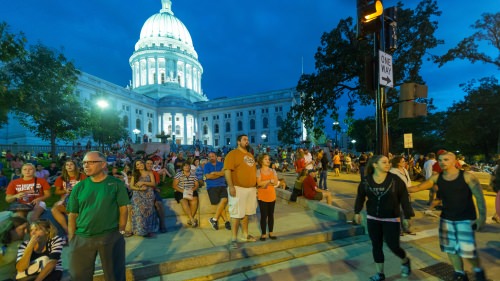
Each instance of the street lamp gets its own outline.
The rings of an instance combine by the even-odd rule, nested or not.
[[[264,143],[266,142],[267,136],[264,132],[261,136],[262,141],[263,145],[262,146],[262,150],[265,151],[265,148]]]
[[[104,109],[108,107],[109,105],[109,103],[105,100],[99,100],[98,99],[97,104],[101,109]]]
[[[101,151],[104,152],[104,138],[105,138],[104,134],[106,133],[106,129],[104,129],[104,112],[103,112],[109,105],[109,104],[106,100],[102,99],[99,99],[96,103],[97,105],[100,109],[100,116],[99,124],[100,122],[100,127],[98,130],[98,136],[99,146],[101,147]]]
[[[134,130],[133,128],[133,132],[136,136],[136,144],[139,144],[139,135],[141,131],[139,129],[135,128]]]
[[[356,151],[355,146],[356,141],[354,138],[352,141],[351,139],[352,147],[353,151]]]
[[[339,123],[338,121],[334,121],[333,124],[333,125],[335,132],[335,143],[334,148],[338,146],[338,134],[337,136],[338,131],[338,127]]]

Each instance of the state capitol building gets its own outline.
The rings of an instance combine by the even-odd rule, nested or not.
[[[131,84],[125,88],[87,73],[81,72],[75,90],[77,95],[82,101],[89,100],[94,101],[96,96],[105,96],[111,106],[118,110],[131,139],[146,135],[153,141],[161,141],[155,136],[162,133],[173,136],[177,145],[190,145],[196,142],[216,147],[235,146],[237,135],[247,134],[251,143],[272,146],[279,146],[278,132],[291,106],[299,101],[300,96],[294,88],[277,90],[238,97],[209,99],[203,92],[202,82],[203,68],[200,62],[188,29],[172,12],[170,0],[161,0],[162,4],[161,10],[147,19],[141,30],[139,39],[135,45],[135,50],[129,59],[132,75]],[[48,144],[19,124],[11,115],[7,126],[0,130],[0,143],[9,144]],[[88,138],[84,138],[80,142],[85,143]]]

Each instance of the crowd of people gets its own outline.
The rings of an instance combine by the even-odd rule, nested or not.
[[[409,224],[415,213],[411,205],[410,193],[429,189],[429,212],[438,205],[442,207],[440,227],[441,249],[448,254],[455,269],[455,280],[464,280],[462,257],[471,261],[478,280],[485,275],[475,250],[474,228],[481,228],[485,220],[484,199],[476,178],[467,171],[467,165],[461,157],[444,150],[414,157],[399,155],[380,156],[369,153],[353,154],[327,148],[299,148],[295,152],[284,149],[257,153],[250,147],[247,135],[239,135],[236,149],[227,152],[201,151],[197,150],[193,153],[173,152],[163,155],[158,152],[135,155],[130,163],[118,161],[114,157],[93,151],[74,158],[65,157],[63,162],[53,162],[46,169],[37,163],[25,162],[20,157],[12,157],[8,168],[13,169],[13,178],[6,187],[6,199],[15,215],[0,226],[0,237],[4,246],[0,265],[10,265],[9,277],[13,278],[19,271],[25,271],[32,261],[45,256],[46,269],[39,273],[43,280],[57,280],[61,279],[60,253],[64,245],[69,245],[70,257],[70,273],[74,280],[87,280],[93,273],[96,254],[100,255],[104,273],[108,280],[124,280],[124,238],[134,235],[152,239],[156,232],[166,232],[163,204],[158,187],[168,177],[173,179],[174,198],[181,205],[190,227],[197,228],[200,223],[196,217],[199,206],[199,189],[205,187],[211,204],[216,206],[216,212],[208,221],[214,230],[219,230],[220,220],[231,233],[230,248],[237,249],[240,243],[279,238],[275,233],[274,216],[277,188],[289,188],[277,172],[295,172],[297,177],[295,186],[306,199],[320,201],[330,204],[334,198],[326,183],[329,172],[335,177],[343,173],[360,173],[360,181],[356,200],[354,221],[360,223],[360,212],[366,205],[368,231],[373,246],[372,251],[377,271],[371,280],[385,280],[383,245],[384,240],[391,251],[401,259],[401,275],[406,278],[411,272],[410,259],[400,245],[399,236],[403,234],[414,234]],[[55,222],[63,231],[58,233],[54,224],[44,218],[48,209],[45,200],[51,196],[50,185],[61,198],[50,210]],[[249,234],[249,217],[257,213],[258,208],[260,215],[260,237]],[[499,161],[493,171],[492,184],[495,191],[499,190]],[[457,211],[458,203],[468,203],[464,214]],[[496,197],[497,214],[491,219],[500,223],[498,215],[499,196]],[[453,195],[455,184],[460,190],[459,202]],[[95,241],[107,241],[109,247],[97,247]],[[472,196],[476,199],[479,216],[476,215]],[[418,187],[412,186],[412,180],[422,180]]]

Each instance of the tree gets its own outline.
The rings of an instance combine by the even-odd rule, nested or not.
[[[74,92],[79,72],[72,63],[67,61],[63,54],[40,44],[31,47],[27,56],[18,59],[9,64],[8,68],[12,76],[13,86],[17,91],[19,101],[13,108],[21,124],[42,139],[50,141],[52,155],[56,155],[56,139],[71,141],[81,134],[85,126],[88,115],[82,106]]]
[[[337,100],[342,96],[347,95],[352,108],[358,101],[364,105],[373,104],[375,99],[374,92],[367,89],[362,82],[367,80],[365,76],[365,57],[373,57],[373,43],[369,41],[358,41],[353,19],[349,17],[341,20],[337,26],[331,32],[322,34],[321,45],[315,55],[316,63],[316,73],[302,75],[297,86],[297,90],[302,93],[301,102],[291,108],[295,119],[302,120],[307,128],[313,128],[315,134],[320,135],[324,127],[324,118],[329,115],[334,121],[338,110]],[[423,80],[419,73],[427,50],[432,49],[443,42],[434,37],[434,33],[437,28],[437,22],[430,19],[441,14],[438,10],[436,1],[428,0],[422,0],[415,10],[403,9],[403,4],[398,2],[398,50],[393,54],[394,64],[394,78],[397,85],[407,81],[423,83]],[[391,89],[388,93],[389,102],[397,99],[397,91]]]
[[[297,121],[291,117],[290,112],[288,112],[287,117],[283,122],[278,133],[278,140],[284,145],[293,145],[297,143],[297,139],[300,139],[301,135],[300,131],[301,133],[300,127]]]
[[[14,106],[17,97],[16,90],[12,89],[10,75],[9,76],[7,65],[14,60],[24,56],[26,51],[25,48],[25,44],[26,40],[23,34],[13,34],[8,32],[8,25],[5,23],[0,23],[0,100],[2,101],[0,104],[0,127],[8,121],[8,114],[10,109]]]
[[[89,123],[92,134],[94,141],[98,143],[101,148],[101,151],[104,151],[104,147],[108,145],[109,149],[112,145],[118,142],[127,138],[128,134],[126,129],[124,126],[122,118],[121,119],[120,114],[115,108],[100,108],[95,104],[91,102],[87,102],[90,106],[91,118]],[[101,99],[106,99],[102,96],[96,96],[92,98],[94,102]]]
[[[480,79],[478,82],[473,80],[462,86],[464,91],[468,93],[464,100],[453,104],[447,111],[447,126],[445,130],[445,135],[449,146],[455,147],[465,154],[471,155],[481,153],[485,155],[487,160],[492,156],[497,148],[498,140],[500,133],[500,114],[497,113],[500,106],[500,86],[497,79],[492,77]]]
[[[448,50],[446,54],[442,56],[434,56],[435,62],[439,63],[439,67],[447,63],[456,59],[467,59],[473,63],[477,62],[481,62],[494,65],[500,68],[500,57],[498,54],[500,51],[500,11],[494,14],[488,13],[483,14],[481,19],[477,20],[471,27],[478,31],[470,36],[465,38],[454,48]],[[497,50],[497,56],[495,57],[490,56],[484,52],[480,51],[481,41],[486,41],[491,46]],[[497,138],[496,150],[500,155],[500,130]]]
[[[495,65],[500,69],[500,56],[493,57],[479,50],[481,41],[485,41],[500,52],[500,12],[495,13],[497,14],[486,13],[482,15],[482,19],[476,21],[476,23],[470,26],[478,31],[459,42],[457,46],[447,51],[446,55],[440,56],[435,56],[434,59],[441,66],[456,59],[469,59],[472,63],[481,62]]]

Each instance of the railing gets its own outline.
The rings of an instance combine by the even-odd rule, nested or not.
[[[0,143],[0,151],[3,153],[10,150],[12,154],[23,153],[23,154],[28,153],[35,156],[41,153],[47,153],[51,152],[51,145],[18,145],[20,144],[2,145]],[[65,153],[70,155],[75,152],[82,150],[86,150],[85,146],[81,145],[80,146],[76,145],[56,145],[56,152],[57,154],[61,153]],[[92,146],[90,150],[99,150],[99,146]]]

